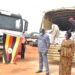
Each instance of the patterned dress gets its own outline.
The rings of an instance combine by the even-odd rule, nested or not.
[[[72,60],[74,53],[74,42],[70,39],[66,40],[63,40],[62,45],[61,43],[60,54],[60,60],[59,71],[59,75],[71,75],[71,72]]]

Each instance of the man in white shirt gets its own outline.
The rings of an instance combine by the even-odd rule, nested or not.
[[[48,34],[49,32],[50,42],[52,44],[54,44],[55,38],[57,38],[59,34],[59,29],[58,25],[54,24],[52,24],[51,30],[49,30]]]

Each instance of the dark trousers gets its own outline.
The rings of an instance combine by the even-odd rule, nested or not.
[[[22,43],[21,46],[21,59],[24,59],[25,52],[25,48],[24,45],[26,44]]]

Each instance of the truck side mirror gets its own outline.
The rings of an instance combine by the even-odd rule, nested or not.
[[[24,19],[23,20],[23,32],[27,31],[28,27],[28,21]]]
[[[29,22],[25,21],[24,31],[27,31],[28,29],[28,23]]]

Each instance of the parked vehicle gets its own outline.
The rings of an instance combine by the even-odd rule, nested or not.
[[[9,12],[0,11],[0,50],[2,50],[4,58],[3,56],[3,60],[4,59],[3,63],[9,63],[7,62],[14,63],[16,60],[17,54],[23,50],[18,50],[21,49],[21,45],[23,41],[21,41],[25,38],[23,38],[23,34],[26,30],[27,32],[28,22],[28,21],[24,19],[23,19],[21,15],[13,14]],[[6,59],[10,58],[9,59],[9,60]]]
[[[75,18],[75,8],[68,8],[62,9],[63,8],[60,9],[52,10],[45,13],[45,14],[42,20],[41,27],[40,29],[42,29],[42,26],[46,31],[51,29],[52,21],[53,23],[58,25],[60,31],[58,32],[60,33],[57,39],[55,36],[55,40],[56,38],[58,43],[54,44],[51,44],[49,49],[48,52],[48,59],[50,60],[54,60],[59,61],[60,57],[58,50],[60,47],[61,43],[65,36],[64,36],[66,31],[68,31],[71,27],[71,23],[69,23],[68,19],[71,17]],[[72,31],[72,34],[75,35],[75,32]],[[75,40],[75,37],[72,36],[72,39]],[[75,61],[75,53],[74,56],[73,61]]]
[[[30,40],[29,45],[33,46],[37,46],[38,44],[38,40],[36,39],[31,39],[31,42]]]
[[[32,46],[37,46],[38,42],[38,37],[39,33],[35,33],[29,38],[27,38],[27,43]]]

